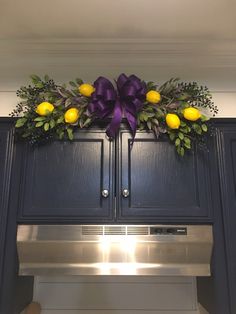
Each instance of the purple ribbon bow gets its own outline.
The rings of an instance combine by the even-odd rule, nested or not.
[[[119,101],[123,109],[124,114],[130,126],[133,137],[134,138],[136,133],[137,123],[137,115],[138,111],[142,108],[146,97],[146,84],[140,80],[137,76],[131,74],[128,78],[125,74],[121,74],[118,79],[116,83],[117,83],[118,92],[119,96]]]
[[[130,126],[132,133],[133,137],[135,137],[136,130],[137,126],[137,112],[142,108],[146,93],[146,84],[134,75],[128,77],[124,74],[121,74],[116,82],[118,91],[118,96],[114,87],[111,82],[107,79],[103,77],[99,77],[94,83],[95,91],[92,95],[92,99],[88,106],[88,109],[91,114],[95,114],[100,119],[107,117],[113,113],[113,117],[111,122],[107,128],[106,132],[109,137],[115,137],[120,125],[122,118],[123,112]]]
[[[107,79],[103,77],[99,77],[94,83],[95,90],[93,94],[92,95],[91,101],[88,106],[88,109],[91,114],[95,114],[98,118],[102,119],[110,115],[113,111],[115,103],[117,99],[117,94],[111,82]]]

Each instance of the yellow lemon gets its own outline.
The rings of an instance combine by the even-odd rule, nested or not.
[[[146,95],[146,100],[151,103],[154,104],[156,104],[160,102],[161,98],[161,96],[159,92],[153,90],[149,91]]]
[[[92,85],[88,84],[83,84],[79,86],[79,91],[83,96],[90,97],[91,95],[95,90],[95,89]]]
[[[198,120],[201,116],[201,114],[199,110],[193,107],[189,107],[185,109],[184,108],[183,114],[185,119],[192,121],[194,121]]]
[[[179,117],[175,114],[172,114],[170,113],[166,115],[166,122],[169,127],[169,128],[174,129],[178,129],[180,125],[180,121]]]
[[[47,102],[43,102],[39,104],[36,109],[36,113],[37,113],[41,116],[45,116],[51,113],[54,109],[54,105],[50,104],[52,103]]]
[[[67,110],[64,115],[65,122],[68,123],[72,124],[76,123],[79,118],[80,114],[79,115],[79,110],[76,108],[71,108]]]

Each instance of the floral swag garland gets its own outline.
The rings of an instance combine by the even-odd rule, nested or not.
[[[76,129],[88,127],[96,120],[104,120],[108,121],[106,132],[110,138],[115,137],[121,124],[122,118],[126,118],[134,139],[137,130],[153,131],[157,138],[161,134],[166,133],[171,141],[175,146],[178,154],[183,156],[186,149],[191,150],[193,141],[201,142],[208,131],[207,122],[209,118],[202,114],[200,109],[205,108],[210,110],[214,115],[219,111],[212,101],[212,97],[207,87],[199,86],[196,82],[188,83],[181,82],[177,79],[171,79],[159,87],[152,82],[144,82],[134,75],[127,76],[122,73],[115,82],[115,86],[107,78],[99,77],[92,85],[85,83],[80,79],[69,82],[70,87],[58,85],[51,79],[47,75],[42,79],[36,75],[31,76],[33,85],[22,87],[17,91],[17,95],[21,100],[13,111],[11,115],[18,118],[15,125],[20,136],[26,139],[33,145],[55,138],[62,139],[67,136],[69,140],[73,140],[73,133]]]

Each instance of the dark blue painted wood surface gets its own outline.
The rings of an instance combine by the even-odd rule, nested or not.
[[[13,147],[12,146],[12,127],[11,123],[3,121],[0,125],[0,292],[3,288],[4,258],[5,253],[6,237],[7,222],[8,210],[8,205],[10,185],[11,168],[12,152]],[[1,303],[1,293],[0,296],[0,305]]]
[[[228,123],[219,126],[217,134],[218,138],[219,169],[220,175],[220,181],[222,200],[222,214],[224,227],[225,241],[225,245],[227,264],[227,270],[229,291],[231,314],[236,313],[236,123]]]
[[[18,266],[16,244],[16,232],[17,194],[14,193],[14,170],[12,169],[14,150],[13,135],[14,131],[12,119],[0,118],[0,314],[19,314],[26,305],[32,300],[33,284],[33,277],[18,277]]]
[[[131,145],[132,139],[130,134],[125,130],[120,133],[117,151],[119,156],[118,160],[117,183],[117,197],[119,201],[118,207],[120,220],[150,222],[159,221],[174,222],[189,222],[200,221],[204,222],[211,221],[212,217],[212,198],[210,186],[209,159],[209,152],[205,149],[195,148],[192,153],[187,153],[183,158],[178,156],[173,145],[170,144],[167,138],[162,140],[156,140],[154,135],[150,133],[137,132],[133,145]],[[126,198],[122,196],[122,189],[128,189],[130,193]]]
[[[198,289],[198,301],[207,309],[210,314],[233,314],[230,309],[229,294],[227,265],[226,254],[225,232],[224,231],[223,216],[224,214],[222,210],[221,201],[220,179],[218,159],[219,153],[217,143],[217,129],[220,123],[226,123],[226,121],[221,119],[216,119],[214,123],[216,129],[213,133],[213,136],[209,138],[208,144],[209,150],[209,157],[210,161],[209,165],[210,175],[210,187],[212,192],[213,222],[213,251],[211,265],[211,270],[212,274],[211,277],[197,277]]]
[[[114,180],[113,175],[114,162],[113,143],[106,138],[105,132],[92,130],[90,131],[81,131],[76,133],[73,141],[55,141],[49,144],[34,148],[26,146],[23,152],[24,156],[21,163],[21,186],[19,202],[19,222],[25,222],[29,221],[53,223],[58,222],[70,222],[75,223],[79,221],[95,222],[98,221],[102,222],[109,221],[113,218],[114,212],[114,191],[113,184]],[[110,195],[106,198],[102,196],[102,189],[107,189]]]

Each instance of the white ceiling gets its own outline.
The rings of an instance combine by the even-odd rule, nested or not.
[[[236,39],[236,0],[230,0],[121,0],[14,0],[0,0],[0,39],[27,39],[58,38],[156,38],[171,38],[176,40],[185,38],[198,39]]]

